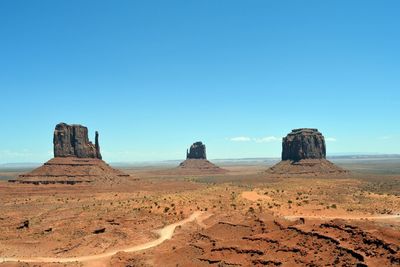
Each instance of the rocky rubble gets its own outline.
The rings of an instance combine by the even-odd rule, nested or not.
[[[172,264],[178,262],[184,266],[398,266],[400,262],[399,234],[394,232],[388,232],[381,228],[370,228],[362,224],[358,227],[343,221],[331,221],[327,223],[320,221],[304,222],[299,223],[288,221],[268,215],[264,215],[259,217],[255,215],[239,216],[232,214],[225,221],[209,222],[208,227],[194,232],[188,237],[189,243],[163,255],[161,251],[158,251],[157,258],[158,264],[162,258],[164,266],[175,266]]]

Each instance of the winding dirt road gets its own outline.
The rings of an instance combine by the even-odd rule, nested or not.
[[[211,216],[211,214],[207,214],[203,212],[194,212],[191,216],[183,220],[166,226],[158,231],[159,237],[158,239],[142,244],[127,248],[123,249],[119,249],[107,252],[101,254],[85,256],[60,258],[56,257],[49,257],[11,258],[0,258],[2,262],[16,262],[39,263],[57,263],[80,262],[87,262],[99,260],[111,257],[119,252],[135,252],[144,250],[155,247],[159,245],[165,241],[172,238],[173,235],[176,228],[190,222],[196,221],[201,224],[203,220],[204,220]]]

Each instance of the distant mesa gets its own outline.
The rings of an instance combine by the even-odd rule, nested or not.
[[[53,138],[54,152],[54,157],[40,167],[26,174],[20,175],[18,179],[8,181],[11,182],[33,184],[67,184],[90,183],[112,184],[122,182],[123,177],[130,176],[111,167],[102,160],[99,143],[99,135],[96,131],[95,138],[95,144],[89,141],[88,136],[88,131],[87,127],[80,125],[69,125],[64,123],[60,123],[56,125]]]
[[[186,160],[178,166],[178,170],[182,171],[186,173],[201,174],[212,174],[225,173],[229,171],[221,168],[207,160],[206,151],[206,145],[199,141],[194,143],[186,152]]]
[[[285,137],[283,138],[282,145],[282,161],[270,168],[266,173],[282,175],[308,175],[312,176],[328,174],[341,174],[348,173],[348,171],[342,169],[326,159],[326,145],[324,137],[317,129],[309,128],[301,128],[299,129],[295,129]]]

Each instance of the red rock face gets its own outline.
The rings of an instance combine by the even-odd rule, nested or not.
[[[282,161],[267,170],[265,173],[283,176],[315,176],[328,175],[349,174],[349,172],[340,168],[326,159],[326,149],[325,140],[322,134],[316,129],[303,128],[299,129],[295,129],[284,138],[282,144]]]
[[[358,225],[352,225],[347,222],[338,220],[327,223],[315,221],[309,223],[305,220],[293,222],[286,221],[272,216],[253,217],[249,215],[238,220],[238,216],[233,214],[225,220],[219,220],[208,227],[192,234],[188,239],[189,244],[172,251],[166,252],[158,250],[156,265],[162,262],[164,266],[173,266],[177,263],[181,266],[399,266],[400,260],[398,233],[368,227],[362,224]]]
[[[189,151],[187,151],[187,159],[207,159],[206,154],[206,146],[201,142],[196,142],[191,146]]]
[[[8,181],[10,182],[28,184],[69,184],[71,185],[81,183],[112,184],[117,184],[123,182],[128,175],[111,167],[102,160],[98,138],[98,131],[95,135],[95,146],[88,138],[88,128],[80,125],[70,125],[63,123],[59,123],[55,128],[53,140],[54,148],[54,158],[50,160],[40,167],[35,169],[28,173],[20,175],[17,179]]]
[[[322,134],[316,129],[310,129],[304,128],[302,129],[295,129],[284,138],[283,137],[282,149],[282,160],[286,160],[299,161],[303,159],[326,159],[326,147],[324,138]]]
[[[95,145],[89,141],[88,136],[88,131],[87,127],[80,125],[69,125],[64,123],[56,124],[53,140],[54,148],[54,157],[67,157],[90,158],[95,158],[102,159],[98,139],[98,132],[96,132],[96,140]]]

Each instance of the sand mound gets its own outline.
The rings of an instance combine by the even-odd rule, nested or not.
[[[179,165],[176,169],[178,172],[193,173],[208,173],[213,174],[224,173],[228,172],[228,171],[224,169],[217,166],[209,161],[205,159],[187,159]]]
[[[130,176],[122,172],[111,167],[102,160],[94,158],[61,157],[55,157],[40,167],[26,174],[20,175],[18,179],[14,180],[10,180],[10,182],[40,184],[54,184],[58,183],[65,184],[88,183],[119,183],[123,181],[125,176],[125,178]]]
[[[303,159],[299,161],[285,160],[280,162],[272,167],[265,172],[269,174],[289,176],[295,175],[306,176],[335,175],[340,174],[348,174],[349,172],[337,166],[331,162],[325,159]]]

